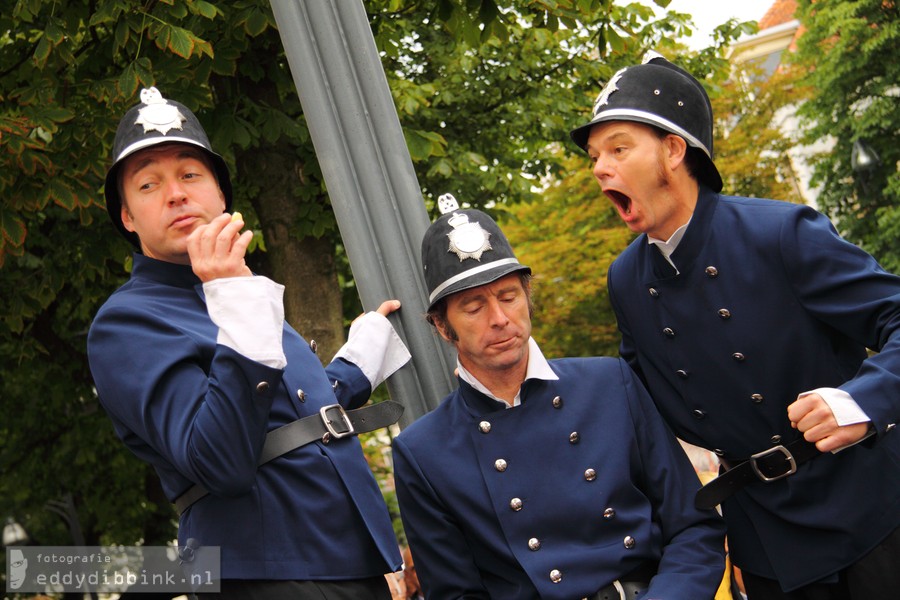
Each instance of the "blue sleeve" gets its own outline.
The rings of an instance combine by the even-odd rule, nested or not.
[[[429,600],[474,599],[490,599],[489,594],[482,584],[478,568],[472,559],[473,553],[455,519],[438,498],[413,456],[400,438],[395,438],[393,445],[393,456],[396,488],[404,529],[410,544],[418,575],[426,596]]]
[[[215,326],[203,315],[192,314],[186,317],[183,311],[163,315],[153,310],[144,310],[119,303],[100,311],[91,328],[88,343],[90,365],[99,397],[121,437],[134,453],[157,469],[168,497],[173,499],[193,483],[199,483],[215,494],[236,495],[248,490],[254,483],[258,459],[267,431],[268,415],[283,372],[252,361],[226,347],[215,344]]]
[[[353,363],[343,358],[338,358],[330,363],[325,369],[339,403],[346,409],[358,408],[367,402],[371,395],[371,384],[361,369]]]
[[[839,388],[848,392],[876,426],[878,433],[884,433],[887,426],[900,420],[900,308],[900,277],[883,270],[872,256],[840,237],[827,217],[811,209],[793,212],[793,218],[785,222],[780,233],[781,260],[798,302],[811,314],[845,336],[876,352],[863,362],[857,374]]]

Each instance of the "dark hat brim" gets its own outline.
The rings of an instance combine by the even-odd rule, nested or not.
[[[656,127],[679,136],[685,140],[689,147],[695,149],[699,159],[700,169],[696,175],[698,180],[716,192],[720,192],[723,187],[723,181],[705,146],[688,132],[674,123],[651,113],[622,109],[606,111],[589,122],[574,129],[570,133],[570,137],[577,146],[585,151],[592,128],[601,123],[619,121],[635,122]]]
[[[445,282],[432,292],[428,309],[432,309],[443,299],[456,293],[491,283],[498,280],[507,275],[520,271],[531,274],[531,268],[520,263],[514,258],[495,261],[472,268]]]
[[[570,131],[570,137],[577,146],[586,150],[592,128],[600,123],[620,121],[627,121],[645,124],[681,137],[697,156],[701,167],[693,172],[699,181],[718,192],[722,189],[722,180],[713,162],[713,117],[711,103],[704,87],[693,75],[654,52],[650,52],[642,64],[620,69],[607,83],[594,105],[592,120]]]

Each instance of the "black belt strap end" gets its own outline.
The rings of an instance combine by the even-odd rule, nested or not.
[[[315,441],[329,442],[330,440],[372,431],[388,426],[398,421],[405,408],[402,404],[389,400],[347,411],[337,404],[325,406],[317,413],[294,421],[269,432],[267,436],[260,457],[259,466],[295,449]],[[195,484],[173,502],[179,516],[195,502],[207,495],[208,491],[199,484]]]
[[[753,455],[750,459],[739,463],[702,487],[695,496],[695,507],[702,510],[713,509],[723,501],[752,482],[760,481],[770,483],[794,474],[798,466],[816,457],[822,455],[814,445],[803,438],[799,438],[786,445],[778,445]]]

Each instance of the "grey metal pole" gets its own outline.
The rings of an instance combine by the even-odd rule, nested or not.
[[[434,408],[456,385],[452,372],[456,362],[450,349],[422,318],[427,307],[427,293],[421,270],[420,243],[430,222],[362,2],[358,0],[272,0],[272,8],[364,308],[371,311],[385,299],[398,298],[404,307],[390,319],[409,348],[414,359],[386,382],[390,395],[407,407],[400,425],[406,425]]]

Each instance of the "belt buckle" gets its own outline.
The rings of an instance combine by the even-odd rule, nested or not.
[[[763,451],[755,454],[750,457],[751,466],[754,472],[759,479],[765,482],[769,482],[778,480],[793,474],[797,471],[797,466],[795,458],[789,450],[782,445],[778,445]],[[781,474],[770,477],[761,472],[757,464],[757,460],[767,457],[776,453],[781,453],[785,458],[788,465],[788,470]]]
[[[608,593],[614,590],[618,596],[618,600],[628,600],[627,594],[622,583],[617,579],[611,584],[600,590],[589,597],[582,598],[581,600],[616,600],[615,598],[611,598]]]
[[[335,439],[339,439],[356,433],[354,427],[344,409],[340,404],[333,404],[322,407],[319,411],[320,416],[329,434]],[[336,410],[340,413],[340,418],[338,422],[342,421],[346,428],[346,431],[337,431],[334,426],[333,421],[329,419],[327,413],[332,410]]]

